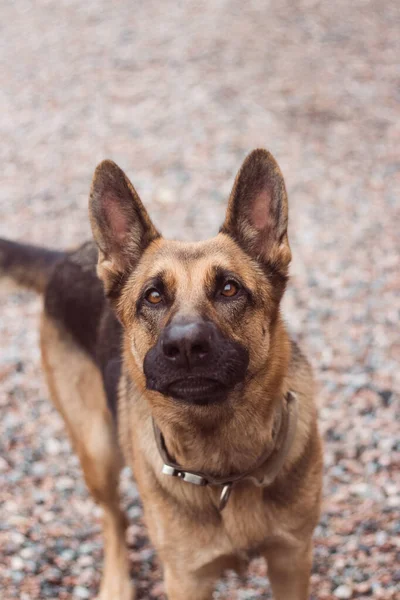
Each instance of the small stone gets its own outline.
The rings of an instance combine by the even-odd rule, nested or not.
[[[369,495],[370,490],[370,486],[366,483],[361,482],[363,483],[358,483],[351,486],[351,489],[350,487],[352,493],[359,496],[366,497]]]
[[[153,558],[154,554],[154,551],[150,548],[146,548],[140,551],[140,556],[141,560],[145,562],[149,561]]]
[[[375,540],[377,546],[381,546],[385,544],[388,538],[388,536],[386,532],[384,531],[380,531],[376,533]]]
[[[395,496],[400,493],[400,487],[397,486],[397,485],[390,482],[388,482],[385,486],[385,490],[388,496]]]
[[[75,487],[75,481],[71,478],[66,476],[62,476],[64,477],[61,477],[57,480],[56,485],[57,490],[62,491],[64,491],[72,489]]]
[[[82,544],[81,544],[79,548],[79,553],[82,554],[90,554],[93,552],[94,548],[95,547],[93,543],[89,542],[87,542]]]
[[[13,571],[22,571],[24,568],[24,561],[18,556],[14,556],[11,560],[11,567]]]
[[[60,454],[62,446],[61,445],[60,441],[54,438],[51,438],[47,440],[45,445],[45,449],[47,453],[54,456]]]
[[[61,552],[60,556],[64,561],[69,562],[73,560],[75,558],[76,554],[73,550],[69,549],[66,549]]]
[[[95,569],[91,567],[87,568],[86,568],[79,573],[78,583],[82,586],[87,585],[89,585],[93,580],[95,576]]]
[[[58,583],[62,580],[62,575],[61,570],[55,567],[51,567],[45,571],[44,576],[45,580],[51,583]]]
[[[175,197],[171,189],[165,188],[160,188],[155,192],[154,196],[154,200],[159,203],[163,205],[171,205],[175,203]]]
[[[25,574],[21,571],[14,571],[11,573],[11,577],[14,582],[15,583],[19,583],[25,578]]]
[[[84,599],[90,598],[90,592],[85,588],[81,586],[75,586],[73,590],[73,595],[75,598]]]
[[[371,589],[371,586],[369,582],[364,582],[357,585],[356,589],[358,593],[364,594],[368,593]]]
[[[151,591],[151,596],[155,598],[157,598],[161,597],[165,593],[165,589],[163,583],[159,583],[154,586],[153,587]]]
[[[44,462],[35,462],[32,467],[32,473],[35,477],[42,478],[46,474],[47,468]]]
[[[20,555],[23,559],[28,559],[33,557],[35,553],[33,548],[31,547],[26,547],[21,550]]]
[[[50,511],[47,511],[41,515],[41,519],[43,523],[48,523],[54,520],[55,516],[55,514]]]
[[[346,600],[351,598],[352,596],[352,590],[349,586],[345,585],[341,585],[335,589],[334,594],[336,597],[342,600]]]
[[[387,503],[388,507],[392,508],[396,508],[400,506],[400,496],[391,496],[387,499]]]
[[[81,556],[77,559],[77,563],[78,561],[80,567],[89,567],[93,565],[94,561],[93,557],[90,555],[86,555]]]
[[[389,406],[392,398],[393,393],[391,390],[387,389],[386,389],[378,392],[382,400],[384,406],[387,407]]]
[[[12,541],[14,543],[19,546],[23,544],[25,541],[25,536],[20,533],[21,532],[14,532],[10,533],[10,538]]]
[[[36,504],[44,504],[48,495],[45,491],[44,493],[43,491],[38,489],[33,491],[33,498]]]

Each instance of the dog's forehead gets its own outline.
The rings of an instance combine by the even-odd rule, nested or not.
[[[205,241],[193,242],[187,242],[164,240],[159,241],[152,254],[151,260],[148,265],[146,277],[151,278],[161,273],[174,278],[177,284],[181,282],[187,285],[189,281],[205,281],[217,269],[229,271],[238,275],[250,286],[255,282],[255,275],[251,260],[237,245],[233,240],[223,234],[220,234],[214,238]]]

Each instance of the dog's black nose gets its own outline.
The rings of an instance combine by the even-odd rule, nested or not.
[[[194,321],[185,323],[172,323],[166,327],[162,335],[161,344],[162,350],[166,359],[178,367],[193,367],[204,363],[209,356],[211,348],[211,342],[214,332],[212,324],[205,321]]]

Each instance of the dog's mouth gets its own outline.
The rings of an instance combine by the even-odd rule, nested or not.
[[[222,401],[227,395],[227,387],[219,381],[213,379],[201,377],[184,377],[186,378],[179,379],[168,385],[167,394],[178,400],[193,404],[194,403],[202,405],[209,404]]]

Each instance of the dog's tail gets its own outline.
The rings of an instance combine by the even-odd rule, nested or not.
[[[18,243],[0,238],[0,278],[5,277],[9,277],[18,285],[29,288],[43,294],[54,266],[66,253],[51,250],[31,245]]]

